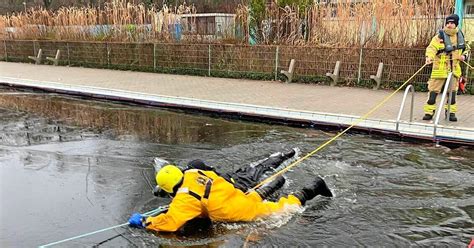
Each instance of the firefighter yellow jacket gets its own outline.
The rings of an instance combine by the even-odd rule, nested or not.
[[[194,169],[185,171],[184,175],[183,182],[172,201],[167,212],[154,217],[148,217],[145,221],[146,228],[151,230],[172,232],[177,230],[188,221],[197,217],[208,217],[214,221],[225,221],[229,222],[244,221],[251,221],[259,217],[263,217],[279,211],[284,211],[285,205],[292,205],[301,206],[300,202],[294,195],[289,195],[288,198],[283,197],[277,202],[272,202],[262,201],[262,198],[254,191],[247,194],[237,189],[230,183],[212,171],[205,171]]]
[[[460,49],[455,50],[451,52],[451,55],[449,55],[444,52],[439,53],[438,51],[442,51],[445,47],[443,40],[437,35],[433,37],[430,43],[426,49],[425,56],[433,60],[433,66],[431,76],[431,78],[436,79],[446,79],[448,74],[448,73],[452,71],[454,76],[459,78],[461,75],[460,59],[461,55],[466,55],[466,59],[469,51],[469,47],[466,43],[466,48],[464,52]],[[457,36],[455,33],[454,35],[448,36],[453,46],[457,45]],[[451,67],[451,58],[452,60],[452,70]]]

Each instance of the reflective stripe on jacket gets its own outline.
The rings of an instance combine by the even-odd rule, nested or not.
[[[263,202],[260,196],[254,191],[247,194],[237,189],[230,183],[212,171],[205,171],[194,169],[185,171],[183,182],[172,201],[167,212],[154,217],[148,217],[146,220],[146,228],[157,231],[176,231],[188,221],[197,217],[208,217],[214,221],[225,221],[229,222],[244,221],[251,221],[259,217],[263,217],[283,210],[287,204],[292,205],[301,206],[300,201],[291,194],[287,198],[283,197],[277,202]]]

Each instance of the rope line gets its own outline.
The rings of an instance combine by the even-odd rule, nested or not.
[[[69,241],[77,239],[95,234],[106,231],[125,226],[129,224],[128,222],[105,228],[91,232],[76,236],[58,241],[54,242],[44,245],[39,246],[39,248],[49,247],[55,245]],[[169,207],[167,206],[160,206],[160,207],[145,213],[142,215],[148,216],[152,216],[157,214],[163,211]]]
[[[372,109],[364,115],[356,120],[351,125],[341,132],[314,150],[303,157],[297,160],[285,168],[279,171],[273,175],[267,178],[258,184],[251,189],[254,190],[260,187],[266,183],[271,181],[276,177],[284,173],[301,162],[310,157],[341,136],[353,127],[363,121],[375,111],[377,110],[406,85],[410,81],[424,68],[425,68],[427,64],[425,64],[417,70],[414,74],[392,93],[384,99],[377,105]]]
[[[470,69],[474,69],[474,67],[469,64],[469,63],[465,61],[460,61],[467,65]]]

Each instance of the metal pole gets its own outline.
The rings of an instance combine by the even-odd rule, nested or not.
[[[463,25],[463,21],[464,15],[463,17],[464,11],[464,1],[462,0],[456,0],[455,3],[455,12],[459,17],[460,21],[458,26],[459,30],[461,30]]]
[[[110,64],[110,52],[111,54],[110,48],[108,43],[106,43],[107,56],[107,60],[106,62],[108,67]]]
[[[141,62],[140,64],[141,58],[141,48],[143,47],[143,43],[141,42],[136,42],[138,43],[134,43],[137,56],[136,58],[137,63],[137,67],[141,68]]]
[[[208,48],[208,76],[211,76],[211,46],[209,43]]]
[[[157,63],[156,58],[156,43],[153,43],[153,67],[155,72],[156,70],[156,61]]]
[[[69,44],[67,41],[66,45],[67,51],[67,56],[68,64],[70,67],[71,62],[70,64],[70,53]]]
[[[360,31],[360,53],[359,57],[358,74],[357,83],[359,86],[361,79],[361,68],[362,64],[363,48],[365,44],[365,37],[367,32],[366,30],[365,21],[363,21],[362,24]]]
[[[411,85],[413,89],[412,92],[411,103],[410,116],[410,120],[409,118],[410,124],[413,120],[414,104],[415,92],[415,90],[413,86],[411,84],[410,87]]]
[[[399,130],[399,126],[401,118],[406,99],[409,92],[412,91],[411,107],[410,114],[410,122],[412,122],[413,114],[414,99],[414,95],[415,91],[413,85],[409,84],[405,90],[397,118],[396,125],[396,129],[397,133]]]
[[[436,139],[437,132],[437,128],[441,111],[442,111],[443,106],[445,103],[446,98],[446,94],[448,90],[451,86],[452,77],[453,75],[451,71],[448,75],[448,77],[444,87],[444,91],[443,89],[442,94],[441,100],[439,104],[437,110],[436,108],[436,113],[434,121],[433,136],[434,139]]]
[[[357,84],[360,85],[361,77],[361,68],[362,64],[363,52],[363,48],[361,45],[360,52],[359,62],[358,69],[358,75]]]
[[[279,58],[279,46],[276,47],[275,60],[275,76],[274,78],[276,82],[278,79],[278,74]]]
[[[8,56],[7,51],[6,40],[4,40],[4,52],[5,56],[4,54],[5,58],[5,61],[8,61]]]

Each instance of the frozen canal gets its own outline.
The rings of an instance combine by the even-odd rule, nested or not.
[[[0,247],[34,247],[126,222],[132,212],[145,212],[168,203],[167,199],[155,198],[150,189],[154,185],[152,161],[155,156],[183,165],[194,158],[200,158],[222,171],[229,171],[283,149],[299,147],[304,155],[334,136],[333,132],[227,120],[143,107],[101,102],[34,92],[19,92],[0,87]],[[203,231],[185,230],[176,234],[156,234],[126,227],[61,244],[60,247],[141,247],[163,245],[167,247],[183,246],[226,247],[258,246],[301,247],[327,246],[332,247],[371,246],[405,247],[413,245],[466,247],[474,235],[474,153],[472,148],[436,148],[431,144],[404,143],[360,134],[348,134],[285,174],[288,179],[282,193],[287,193],[300,188],[317,175],[323,176],[336,195],[333,199],[316,199],[309,202],[304,212],[293,216],[244,224],[217,224]]]

